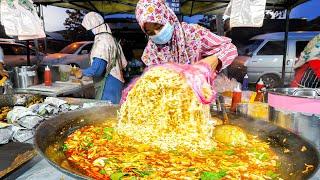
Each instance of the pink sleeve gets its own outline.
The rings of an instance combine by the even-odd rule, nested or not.
[[[201,36],[202,34],[201,43],[201,56],[204,57],[214,55],[216,55],[218,58],[222,63],[222,69],[226,68],[226,67],[232,63],[236,56],[238,56],[237,49],[235,45],[231,43],[231,39],[230,39],[226,37],[216,35],[205,28],[201,28]]]

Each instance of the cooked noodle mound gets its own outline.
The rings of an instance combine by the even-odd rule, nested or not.
[[[137,81],[135,85],[128,94],[126,101],[122,105],[119,114],[119,122],[115,130],[120,134],[129,136],[133,138],[137,141],[158,147],[163,150],[171,150],[179,147],[188,149],[194,151],[201,149],[212,149],[216,144],[212,139],[212,123],[210,126],[210,111],[209,106],[200,103],[190,86],[182,76],[175,72],[161,67],[157,67],[149,70]],[[209,87],[202,90],[209,93]]]

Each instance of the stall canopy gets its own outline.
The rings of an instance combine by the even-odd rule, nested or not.
[[[134,13],[137,1],[139,0],[95,0],[91,1],[87,0],[34,0],[35,5],[36,4],[57,6],[60,7],[74,9],[84,9],[97,12],[102,13],[106,15],[110,14],[127,13]],[[180,0],[181,8],[181,13],[188,16],[200,14],[222,14],[230,1],[231,0]],[[309,0],[267,0],[267,9],[284,9],[291,8]]]

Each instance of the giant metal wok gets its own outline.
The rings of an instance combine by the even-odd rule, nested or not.
[[[254,135],[257,135],[261,140],[269,142],[271,147],[280,158],[281,164],[280,170],[281,176],[285,179],[307,179],[313,176],[318,169],[319,159],[318,151],[308,142],[299,136],[287,130],[267,122],[253,119],[234,116],[230,115],[230,123],[238,126],[242,128],[247,132]],[[47,120],[38,126],[35,136],[35,146],[38,151],[52,166],[65,173],[76,178],[88,179],[89,178],[74,171],[68,170],[57,163],[49,156],[45,153],[48,146],[58,142],[62,143],[68,135],[83,126],[102,123],[111,118],[116,118],[117,114],[118,106],[105,106],[94,108],[81,110],[62,114]],[[314,166],[314,168],[306,173],[302,173],[306,168],[305,164]],[[307,151],[300,151],[304,145]]]

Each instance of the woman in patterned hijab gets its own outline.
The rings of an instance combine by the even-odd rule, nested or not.
[[[165,0],[140,0],[137,5],[136,10],[136,18],[143,31],[149,36],[149,40],[142,56],[142,60],[147,66],[151,65],[167,63],[193,64],[200,61],[210,65],[213,70],[219,70],[228,66],[237,55],[237,48],[231,43],[231,39],[225,37],[221,37],[216,35],[205,28],[195,24],[180,23],[177,17],[171,9],[166,5]]]
[[[316,88],[320,88],[320,34],[319,34],[310,41],[301,54],[299,59],[298,60],[295,64],[294,69],[295,67],[295,77],[292,83],[291,84],[292,87],[297,87]]]

